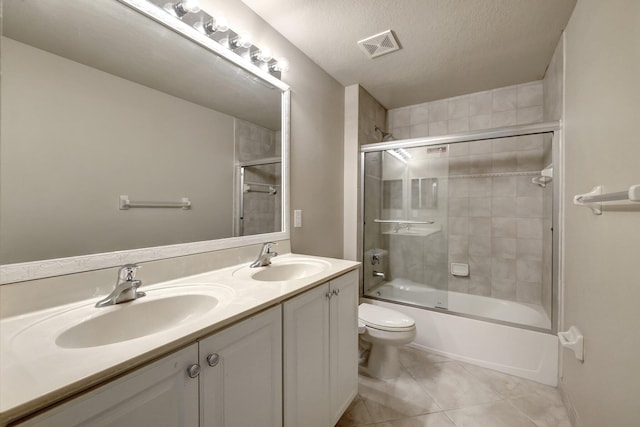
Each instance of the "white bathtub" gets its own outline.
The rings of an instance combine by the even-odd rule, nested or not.
[[[558,341],[555,335],[484,321],[404,305],[369,299],[365,297],[362,301],[390,308],[408,315],[415,319],[417,328],[417,335],[411,346],[477,365],[553,386],[557,386],[558,365]],[[482,307],[493,316],[481,313],[473,314],[484,317],[506,317],[500,320],[518,323],[515,319],[535,318],[536,310],[531,310],[528,304],[513,303],[510,307],[508,301],[495,300],[491,298],[448,292],[450,310],[468,314],[472,311]],[[435,298],[437,303],[438,291],[424,287],[412,288],[403,288],[397,281],[394,286],[383,285],[370,293],[381,292],[380,297],[409,302],[409,297],[413,298],[411,303],[415,304],[418,298]],[[492,307],[492,302],[498,302]]]
[[[393,281],[384,283],[368,292],[369,295],[400,302],[423,306],[444,308],[452,312],[530,326],[542,329],[551,329],[551,320],[542,306],[456,292],[450,292],[436,289],[404,279],[394,279]]]

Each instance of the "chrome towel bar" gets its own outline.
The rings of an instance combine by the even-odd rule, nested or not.
[[[590,208],[594,214],[601,215],[602,213],[601,203],[605,202],[620,201],[640,202],[640,183],[629,187],[628,191],[622,191],[602,194],[602,186],[595,186],[591,192],[574,196],[574,204],[578,206],[582,206]]]
[[[134,202],[130,201],[128,195],[121,195],[119,198],[119,210],[127,210],[131,208],[180,208],[185,210],[191,209],[191,202],[187,197],[183,197],[180,202],[148,202],[150,201]]]

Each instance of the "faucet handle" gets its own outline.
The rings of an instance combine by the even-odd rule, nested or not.
[[[141,268],[141,266],[137,264],[126,264],[119,268],[118,277],[120,281],[126,281],[130,282],[134,280],[137,270]]]

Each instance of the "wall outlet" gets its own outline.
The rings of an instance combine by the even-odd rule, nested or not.
[[[299,210],[294,210],[294,225],[293,223],[294,228],[301,228],[302,226],[302,210],[297,209]]]

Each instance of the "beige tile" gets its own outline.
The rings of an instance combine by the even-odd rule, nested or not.
[[[464,236],[468,235],[468,217],[450,217],[448,226],[449,230],[449,236]]]
[[[440,411],[440,407],[436,404],[434,400],[423,388],[419,386],[416,380],[403,369],[399,377],[391,380],[381,380],[360,376],[359,385],[359,393],[364,402],[372,421],[377,423],[390,420],[436,412]]]
[[[472,280],[474,276],[479,276],[488,278],[491,277],[491,266],[492,260],[491,256],[487,256],[469,255],[469,263],[470,275],[472,276]]]
[[[513,398],[535,393],[548,393],[554,391],[554,388],[529,380],[493,370],[466,363],[461,364],[465,369],[491,388],[495,392],[505,398]]]
[[[542,107],[543,103],[543,84],[541,80],[533,82],[517,85],[517,108],[519,109],[527,107],[535,107],[537,106]]]
[[[516,217],[517,206],[516,203],[516,198],[512,197],[492,197],[492,213],[493,217]]]
[[[429,113],[429,106],[428,102],[423,104],[419,104],[414,106],[410,109],[410,125],[426,124],[428,123]]]
[[[516,271],[517,271],[516,277],[518,281],[523,282],[540,282],[542,277],[542,262],[539,260],[527,258],[519,258],[517,261]]]
[[[456,179],[451,179],[448,184],[448,193],[450,197],[468,197],[469,193],[469,179],[465,178],[458,178]]]
[[[493,90],[492,112],[502,112],[506,111],[511,110],[515,111],[517,103],[517,89],[514,85],[509,87],[501,88]]]
[[[515,197],[517,188],[516,184],[517,182],[516,177],[492,177],[492,197]]]
[[[491,218],[485,217],[469,217],[469,236],[491,236]]]
[[[399,355],[401,365],[406,368],[420,365],[452,361],[452,360],[444,356],[437,355],[437,354],[409,347],[401,347]]]
[[[440,121],[432,122],[429,123],[429,136],[433,136],[444,135],[448,133],[448,122],[449,121],[445,120],[444,121]]]
[[[517,218],[517,237],[521,238],[542,239],[542,218]]]
[[[516,211],[518,217],[527,218],[527,217],[534,218],[541,218],[543,215],[543,204],[541,198],[533,197],[516,197]]]
[[[498,395],[467,371],[459,364],[455,362],[446,362],[427,365],[423,365],[407,368],[417,382],[429,395],[433,397],[438,405],[443,409],[453,409],[471,405],[495,401],[501,399]]]
[[[465,117],[461,118],[452,119],[448,120],[448,133],[461,133],[469,131],[469,117]]]
[[[411,126],[404,126],[402,127],[393,127],[391,133],[393,134],[394,138],[398,140],[402,139],[406,139],[410,138],[411,130]]]
[[[436,122],[445,121],[449,119],[449,104],[448,100],[443,100],[439,101],[436,101],[429,103],[429,122]]]
[[[450,235],[449,238],[449,255],[462,255],[466,256],[468,253],[468,237],[464,236]]]
[[[448,278],[448,283],[449,291],[457,292],[462,293],[468,293],[469,289],[470,281],[468,277],[460,277],[449,275]],[[467,261],[455,260],[454,262],[461,262],[465,263]]]
[[[517,301],[517,291],[516,282],[514,278],[509,279],[501,278],[492,278],[491,285],[491,296],[495,298],[504,299],[513,301]]]
[[[515,109],[511,110],[492,113],[492,127],[501,127],[512,126],[517,124],[517,119],[516,110]]]
[[[467,156],[469,153],[469,144],[471,143],[465,142],[463,143],[459,143],[451,144],[449,147],[449,155],[450,157],[461,156]]]
[[[491,234],[486,234],[484,235],[470,235],[468,239],[469,239],[469,244],[468,249],[469,255],[480,256],[491,256]]]
[[[412,138],[416,138],[425,137],[429,136],[429,127],[428,123],[423,123],[421,124],[416,124],[411,126],[410,129],[410,137]]]
[[[459,427],[538,427],[520,411],[505,401],[500,401],[482,405],[472,406],[465,408],[452,411],[445,411],[446,415]]]
[[[518,281],[516,287],[516,300],[520,302],[534,304],[541,304],[542,298],[542,286],[540,281],[534,282],[526,282]]]
[[[492,218],[492,237],[500,237],[515,238],[517,230],[517,218],[502,218],[498,217],[496,218]]]
[[[364,401],[359,395],[357,395],[345,412],[336,425],[336,427],[350,427],[371,424],[372,420]]]
[[[541,123],[543,120],[543,109],[541,106],[522,108],[517,109],[517,115],[516,119],[518,125],[522,124]]]
[[[469,217],[491,217],[491,199],[484,197],[470,197],[469,200]]]
[[[542,239],[528,239],[518,238],[516,243],[517,255],[520,258],[525,258],[542,259]]]
[[[535,422],[538,427],[571,427],[566,409],[563,404],[559,394],[556,389],[549,387],[544,391],[539,390],[534,394],[530,394],[521,397],[509,399],[508,402],[518,409]]]
[[[449,176],[467,175],[469,172],[469,164],[468,157],[464,156],[451,157],[450,155],[449,160]],[[455,145],[450,146],[454,147]]]
[[[492,183],[491,178],[473,178],[469,180],[469,197],[490,197],[492,189]]]
[[[516,259],[517,249],[516,243],[518,241],[514,238],[510,238],[494,237],[492,240],[492,256],[495,258],[512,259]]]
[[[493,97],[492,91],[485,91],[472,94],[469,97],[469,112],[470,116],[489,115],[492,113],[492,109]]]
[[[372,427],[456,427],[454,423],[442,412],[429,414],[416,417],[406,418],[398,420],[390,421],[373,425]]]
[[[411,108],[401,108],[397,109],[389,110],[388,115],[390,128],[393,128],[409,126],[411,123]]]
[[[492,258],[492,277],[496,279],[515,279],[516,275],[516,260],[511,260],[499,258]]]
[[[516,195],[520,197],[535,197],[541,199],[543,194],[543,189],[531,181],[532,176],[517,176],[516,179]]]
[[[492,140],[482,140],[480,141],[474,141],[470,143],[469,152],[471,154],[487,154],[492,152]]]
[[[516,171],[517,167],[517,152],[494,152],[492,155],[492,172],[498,173],[505,172],[511,172]]]
[[[455,119],[465,118],[469,117],[469,95],[462,96],[449,99],[449,106],[448,117],[450,120]]]
[[[539,149],[520,151],[517,154],[517,171],[539,171],[542,169],[543,153],[542,148]]]
[[[491,278],[484,276],[472,276],[470,281],[469,288],[469,294],[476,295],[487,296],[487,297],[491,296]]]
[[[493,159],[491,154],[470,154],[468,158],[469,158],[469,174],[484,174],[492,172],[492,163]]]
[[[469,130],[481,130],[490,129],[492,126],[491,120],[492,116],[491,114],[482,114],[478,115],[474,115],[469,118]]]
[[[449,210],[449,215],[457,217],[464,217],[468,216],[469,210],[469,197],[450,197],[448,202]]]

